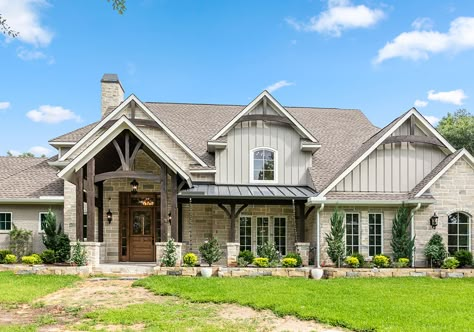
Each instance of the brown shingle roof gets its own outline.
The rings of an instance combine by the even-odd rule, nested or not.
[[[11,199],[20,198],[40,198],[40,196],[63,196],[64,192],[64,187],[63,180],[57,177],[57,170],[48,165],[48,158],[14,157],[0,157],[0,189],[0,198],[7,198]]]
[[[98,124],[98,122],[95,122],[70,132],[57,137],[48,141],[51,143],[58,142],[77,142]]]

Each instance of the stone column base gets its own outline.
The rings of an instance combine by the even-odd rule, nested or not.
[[[302,260],[302,265],[304,266],[308,266],[309,264],[310,244],[311,243],[301,242],[297,242],[296,244],[295,242],[296,252],[301,256]]]
[[[105,244],[100,242],[80,242],[81,247],[82,247],[86,250],[87,260],[87,265],[93,266],[97,266],[104,262],[105,260]],[[72,242],[70,243],[71,247],[71,253],[72,251],[72,247],[76,246],[76,242]]]
[[[227,266],[237,266],[237,261],[240,250],[240,243],[227,243],[227,261],[226,259]]]
[[[164,253],[167,242],[157,242],[155,243],[156,249],[156,261],[159,266],[163,265],[161,263]],[[178,267],[182,265],[182,259],[183,253],[182,255],[183,249],[183,243],[175,242],[177,259],[175,266],[179,266]]]

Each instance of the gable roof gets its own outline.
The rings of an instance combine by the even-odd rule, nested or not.
[[[310,171],[310,176],[317,190],[325,187],[332,178],[362,144],[380,130],[372,124],[360,110],[349,109],[303,107],[284,106],[286,110],[300,123],[304,123],[305,127],[313,136],[317,137],[321,147],[313,156],[312,167]],[[144,105],[202,160],[206,163],[206,167],[212,168],[215,164],[214,155],[207,151],[207,142],[221,129],[242,111],[247,105],[205,104],[173,103],[161,102],[145,102]],[[66,141],[70,139],[69,135],[86,134],[91,130],[86,126],[75,131],[56,138]]]
[[[463,148],[449,155],[444,159],[419,183],[414,187],[410,194],[411,197],[417,198],[421,196],[444,174],[461,158],[464,157],[474,168],[474,158],[467,150]]]
[[[139,129],[125,116],[122,116],[96,140],[71,161],[65,168],[58,173],[58,176],[64,178],[71,180],[73,172],[82,167],[95,155],[107,145],[119,134],[126,129],[130,130],[134,135],[169,167],[173,171],[177,173],[191,185],[190,178],[188,174],[182,169],[169,157],[147,136]]]
[[[56,170],[48,165],[48,158],[18,157],[0,157],[0,186],[3,190],[0,190],[0,200],[8,200],[12,201],[24,199],[41,199],[48,203],[48,197],[55,197],[58,202],[58,197],[62,197],[64,193],[64,185],[63,180],[57,177]]]
[[[134,95],[132,94],[111,112],[106,116],[99,122],[88,131],[76,144],[60,158],[60,161],[65,161],[72,153],[78,149],[83,145],[109,121],[111,120],[133,101],[153,120],[161,127],[169,137],[173,140],[194,159],[202,166],[206,166],[206,164],[190,149],[158,118]]]
[[[260,94],[250,103],[238,114],[230,121],[216,134],[209,140],[213,141],[217,140],[222,136],[226,134],[237,122],[240,118],[249,113],[262,101],[268,100],[277,110],[279,112],[289,119],[292,124],[296,127],[299,132],[312,142],[318,143],[316,138],[300,123],[296,119],[266,90],[265,90]]]
[[[432,134],[452,153],[456,151],[452,145],[414,108],[412,108],[397,118],[366,141],[359,148],[345,164],[340,169],[318,196],[319,198],[323,197],[343,179],[372,152],[389,136],[412,116],[415,116],[425,127]]]

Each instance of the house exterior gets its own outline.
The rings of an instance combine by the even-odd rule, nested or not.
[[[417,266],[427,265],[422,251],[433,234],[440,233],[451,252],[461,249],[472,250],[474,242],[472,220],[474,213],[474,158],[465,150],[455,150],[416,109],[412,108],[381,129],[376,127],[358,110],[283,106],[266,90],[247,105],[221,105],[144,102],[134,95],[124,98],[124,90],[116,74],[105,74],[101,81],[101,120],[51,140],[50,144],[58,150],[58,155],[50,160],[2,158],[3,185],[8,185],[8,174],[19,164],[25,164],[21,172],[46,172],[44,188],[51,189],[50,194],[32,193],[16,186],[2,194],[0,210],[11,213],[0,213],[0,233],[5,233],[12,222],[21,227],[39,229],[39,213],[51,206],[57,213],[71,239],[80,239],[87,246],[93,263],[148,262],[159,261],[164,242],[171,238],[176,240],[182,253],[190,251],[197,253],[199,245],[212,236],[218,239],[226,254],[221,264],[233,264],[240,250],[255,250],[264,241],[274,241],[281,254],[297,251],[302,254],[305,264],[331,264],[326,252],[325,234],[330,230],[330,217],[336,206],[345,213],[346,253],[359,252],[368,258],[381,253],[390,255],[391,225],[397,208],[403,205],[410,209],[411,231],[417,248],[412,261]],[[433,230],[429,219],[438,215],[438,226]],[[0,247],[7,241],[4,234],[0,234]],[[20,177],[26,184],[36,179]],[[35,247],[41,247],[37,231]],[[21,217],[31,210],[31,216]]]

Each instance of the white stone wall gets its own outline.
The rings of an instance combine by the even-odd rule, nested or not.
[[[101,82],[101,111],[102,117],[106,117],[109,107],[115,107],[119,105],[124,99],[124,92],[119,82]]]
[[[41,253],[45,248],[42,241],[42,232],[40,232],[39,216],[40,212],[45,212],[47,213],[50,208],[55,214],[57,219],[57,223],[63,224],[63,212],[62,205],[0,205],[0,212],[12,212],[12,222],[16,227],[32,231],[32,235],[33,245],[32,249],[34,253]],[[0,249],[8,249],[9,245],[9,231],[0,231]]]

